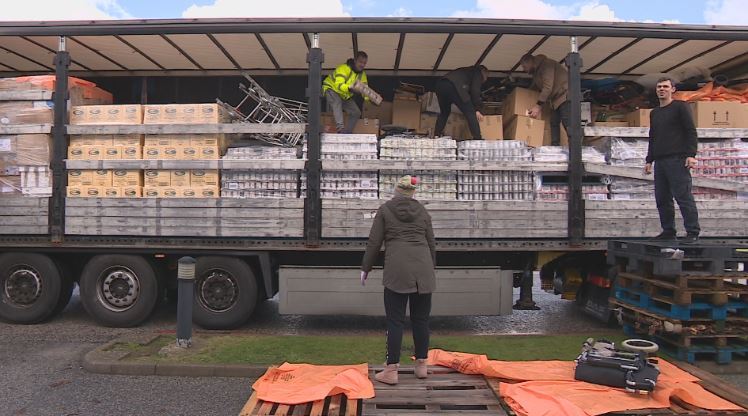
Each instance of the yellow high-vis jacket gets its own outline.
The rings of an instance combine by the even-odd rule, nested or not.
[[[345,63],[340,65],[329,75],[323,80],[323,93],[330,89],[337,93],[342,99],[347,100],[353,97],[353,93],[350,89],[357,79],[364,83],[368,83],[365,72],[357,73],[354,71],[349,63]],[[364,100],[368,100],[366,96]]]

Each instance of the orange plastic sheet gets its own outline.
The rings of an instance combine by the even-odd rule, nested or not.
[[[294,405],[322,400],[328,396],[344,394],[350,399],[369,399],[375,397],[374,388],[368,376],[368,364],[340,366],[322,366],[306,364],[293,364],[285,363],[279,367],[270,368],[263,376],[254,383],[253,388],[257,393],[259,399],[268,402],[290,405]]]
[[[748,85],[743,85],[732,88],[728,88],[721,86],[716,87],[711,82],[696,91],[678,91],[673,94],[674,99],[691,102],[702,101],[728,101],[748,103]]]
[[[593,416],[611,412],[644,409],[666,408],[670,406],[670,399],[675,397],[684,402],[707,410],[742,410],[739,406],[722,399],[706,390],[697,383],[700,379],[661,359],[659,363],[661,374],[655,391],[649,395],[634,395],[623,390],[578,381],[574,380],[574,363],[563,361],[512,362],[488,360],[485,355],[480,355],[438,350],[430,350],[429,355],[429,364],[449,367],[466,374],[479,374],[518,382],[516,384],[502,383],[500,387],[502,397],[519,416]]]

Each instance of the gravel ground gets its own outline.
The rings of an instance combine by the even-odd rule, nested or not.
[[[237,415],[249,395],[252,380],[237,378],[132,377],[89,374],[81,369],[81,359],[86,352],[120,335],[158,331],[172,331],[175,327],[175,304],[163,303],[150,320],[139,328],[121,329],[99,327],[84,311],[76,294],[67,309],[53,321],[41,325],[27,326],[0,324],[0,404],[0,415],[145,415]],[[435,334],[464,334],[468,335],[580,333],[580,338],[589,332],[610,329],[601,323],[577,311],[573,304],[538,289],[539,283],[534,292],[535,301],[543,308],[539,311],[515,311],[511,316],[434,318],[432,328]],[[238,331],[244,333],[269,334],[382,334],[384,326],[383,318],[281,316],[277,314],[277,302],[269,301],[260,305],[253,320]],[[748,391],[748,376],[723,376],[727,380]]]

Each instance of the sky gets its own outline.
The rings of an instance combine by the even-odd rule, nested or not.
[[[613,21],[724,25],[748,25],[747,0],[506,0],[265,0],[4,0],[0,0],[0,20],[79,20],[244,17],[454,17]]]

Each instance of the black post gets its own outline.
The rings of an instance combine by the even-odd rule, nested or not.
[[[196,259],[186,256],[178,259],[178,294],[177,317],[177,337],[176,341],[177,347],[188,348],[192,345],[192,309],[194,294],[194,285],[196,270]]]
[[[319,35],[314,33],[311,47],[308,54],[309,71],[307,93],[308,103],[307,138],[307,157],[306,168],[307,193],[305,201],[304,232],[307,246],[319,246],[321,235],[321,197],[320,192],[321,170],[321,134],[320,127],[321,105],[321,65],[324,60],[324,56],[319,46]]]
[[[65,49],[65,37],[60,37],[59,49],[54,59],[56,81],[53,95],[54,111],[54,123],[52,128],[53,146],[51,166],[52,172],[52,196],[49,201],[49,233],[52,242],[59,243],[63,241],[65,230],[64,216],[65,210],[65,191],[67,183],[67,178],[64,161],[67,152],[66,127],[68,120],[67,112],[68,92],[68,69],[71,62],[69,54]]]
[[[577,245],[581,243],[584,237],[585,219],[585,205],[582,190],[582,181],[584,173],[584,168],[582,160],[582,151],[583,135],[581,123],[581,72],[582,62],[576,42],[576,37],[572,37],[572,51],[566,58],[566,64],[568,68],[569,79],[568,92],[570,104],[570,120],[568,128],[569,144],[569,154],[568,177],[569,183],[568,218],[568,237],[571,245]]]

